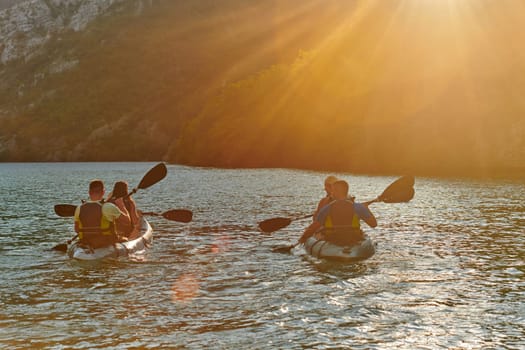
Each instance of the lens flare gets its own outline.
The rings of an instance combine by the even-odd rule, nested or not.
[[[192,301],[199,293],[200,283],[198,278],[192,273],[187,273],[179,276],[172,286],[171,292],[171,296],[172,302],[177,303],[187,303]]]

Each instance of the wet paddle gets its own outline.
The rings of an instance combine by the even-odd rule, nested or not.
[[[185,209],[173,209],[162,213],[150,212],[142,212],[142,215],[155,216],[160,216],[168,220],[186,223],[191,222],[193,213],[192,211]],[[63,217],[73,217],[77,206],[68,204],[58,204],[54,207],[56,215]]]
[[[395,203],[401,203],[410,201],[414,196],[415,192],[413,187],[415,182],[414,176],[403,176],[395,181],[386,188],[383,192],[374,202]]]
[[[137,187],[132,190],[127,196],[129,197],[138,191],[138,189],[145,189],[161,181],[165,177],[167,173],[167,169],[164,163],[159,163],[147,172],[142,179]],[[55,213],[59,216],[64,217],[69,217],[74,216],[76,206],[68,204],[58,204],[54,206]]]
[[[61,217],[73,217],[76,209],[76,205],[64,204],[58,204],[54,206],[54,210],[57,215]]]
[[[75,240],[78,238],[78,234],[73,237],[73,238],[69,240],[65,243],[62,243],[57,245],[52,248],[52,250],[63,252],[67,252],[68,246],[70,244]]]
[[[145,215],[156,216],[160,216],[168,220],[186,223],[190,222],[192,219],[192,215],[193,215],[192,211],[185,209],[174,209],[158,214],[160,213],[150,212],[144,212],[141,214]]]
[[[393,203],[402,203],[410,201],[413,197],[415,193],[413,186],[415,181],[413,176],[403,176],[392,183],[375,199],[362,204],[368,205],[376,202]],[[288,253],[300,243],[298,242],[292,245],[277,247],[271,250],[274,252],[283,253]],[[288,224],[279,227],[277,224],[284,224],[285,220],[275,221],[275,225],[271,227],[266,222],[265,227],[270,229],[277,228],[271,231],[263,231],[266,232],[272,232],[285,227],[289,225],[293,220],[291,218]],[[271,222],[272,218],[264,221]],[[311,216],[299,217],[301,218],[312,217]],[[277,219],[285,219],[283,218],[274,218]]]
[[[272,249],[272,252],[281,253],[288,253],[294,248],[300,244],[299,242],[298,242],[294,244],[289,246],[285,246],[277,247]]]
[[[414,191],[413,187],[414,183],[414,176],[404,176],[391,183],[376,199],[363,203],[367,205],[377,202],[394,203],[398,203],[407,202],[412,199],[414,195]],[[278,217],[265,220],[259,223],[258,225],[261,230],[266,233],[270,233],[286,227],[294,221],[311,217],[314,215],[309,215],[292,218]]]
[[[138,191],[138,189],[145,189],[159,182],[165,177],[167,173],[167,169],[165,163],[159,163],[147,172],[142,179],[137,187],[132,190],[127,196],[129,197]]]
[[[308,215],[294,218],[277,217],[265,220],[259,223],[258,225],[261,230],[266,233],[270,233],[276,231],[289,225],[294,221],[309,218],[313,216],[313,214]]]

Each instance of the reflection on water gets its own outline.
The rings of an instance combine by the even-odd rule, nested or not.
[[[516,349],[525,347],[525,275],[525,187],[523,183],[416,179],[416,197],[408,204],[373,204],[379,227],[367,231],[378,245],[377,253],[369,260],[354,264],[333,263],[310,257],[297,247],[291,254],[271,253],[274,247],[294,243],[309,220],[298,221],[272,234],[263,234],[257,230],[257,222],[275,216],[293,216],[310,213],[322,192],[323,173],[281,170],[224,170],[169,166],[167,179],[134,195],[140,207],[154,212],[185,207],[194,211],[194,223],[180,224],[160,218],[150,218],[155,230],[154,246],[145,255],[129,260],[88,263],[69,261],[65,255],[48,249],[72,237],[70,219],[57,218],[52,211],[55,203],[77,203],[86,196],[87,182],[96,176],[110,183],[123,178],[135,186],[153,163],[75,163],[71,164],[0,164],[0,265],[2,280],[0,287],[0,347],[12,349],[41,348],[176,348],[261,349],[280,348],[425,349],[443,348],[472,349],[501,348]],[[360,200],[372,199],[395,178],[336,174],[350,181],[352,193]]]

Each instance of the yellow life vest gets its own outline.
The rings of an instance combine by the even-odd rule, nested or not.
[[[354,209],[354,203],[349,200],[340,201],[335,201],[329,204],[328,213],[323,223],[323,227],[322,231],[325,240],[341,245],[352,244],[362,239],[363,238],[363,234],[360,228],[360,220]]]
[[[329,204],[330,207],[324,223],[322,223],[325,229],[343,228],[360,229],[360,220],[353,207],[353,201],[345,200],[344,202],[347,208],[343,213],[333,210],[333,206],[338,204],[339,201],[334,201]],[[338,214],[345,217],[336,217],[334,221],[333,214],[337,215]],[[350,223],[347,218],[348,218],[349,214],[352,215],[352,219]]]
[[[80,206],[78,226],[79,228],[79,236],[80,242],[89,245],[94,248],[105,246],[115,243],[117,241],[115,225],[104,217],[102,210],[103,202],[87,202]]]

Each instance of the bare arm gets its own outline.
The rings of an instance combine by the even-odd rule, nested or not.
[[[375,228],[377,225],[377,221],[374,215],[372,214],[368,219],[364,220],[370,227]]]
[[[308,226],[299,240],[299,243],[303,243],[310,237],[320,228],[323,226],[317,221],[314,221]]]
[[[370,226],[370,227],[375,228],[377,225],[377,221],[375,217],[371,211],[369,210],[368,205],[371,204],[367,202],[360,204],[356,204],[356,208],[358,211],[358,216]]]
[[[118,219],[118,223],[122,225],[130,225],[131,223],[131,219],[127,209],[126,208],[124,202],[122,198],[120,198],[115,201],[115,204],[120,211],[120,216],[116,219]]]
[[[322,208],[331,202],[331,201],[330,197],[323,197],[319,202],[316,210],[313,215],[314,221],[315,219]]]
[[[115,222],[119,225],[130,225],[130,218],[126,208],[121,198],[115,201],[115,204],[109,203],[105,203],[103,206],[103,213],[107,220],[111,222]]]
[[[77,206],[75,210],[74,219],[74,229],[76,233],[79,233],[80,225],[79,220],[80,210],[80,206]]]
[[[132,222],[133,226],[137,226],[139,222],[139,217],[136,208],[136,204],[134,200],[130,198],[131,207],[131,211],[129,212],[130,216],[131,224]]]

